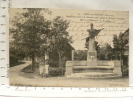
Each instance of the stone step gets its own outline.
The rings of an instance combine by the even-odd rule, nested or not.
[[[106,76],[102,77],[104,76],[100,77],[73,77],[70,75],[65,76],[68,78],[77,78],[90,79],[111,79],[120,78],[122,76],[118,75],[110,76]]]
[[[115,76],[110,76],[98,77],[94,77],[90,79],[107,79],[111,78],[115,79],[116,78],[120,78],[122,76],[118,75],[113,75]]]
[[[96,72],[109,73],[113,73],[113,69],[73,69],[73,73],[85,73]]]
[[[114,66],[110,66],[112,65],[108,66],[73,66],[73,69],[114,69]]]
[[[121,76],[113,73],[100,73],[92,72],[94,73],[90,72],[92,73],[74,73],[67,77],[75,77],[76,79],[76,77],[80,78],[78,77],[83,78],[90,78],[94,79],[99,78],[114,78],[119,77]]]
[[[97,74],[97,72],[106,73],[113,73],[113,71],[114,67],[112,66],[73,66],[73,73],[86,73],[90,72],[88,73],[92,72],[96,72]]]

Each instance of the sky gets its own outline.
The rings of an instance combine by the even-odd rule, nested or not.
[[[70,36],[72,36],[73,42],[74,40],[73,44],[71,44],[75,49],[76,50],[86,50],[85,45],[85,38],[89,36],[88,35],[87,29],[90,29],[90,24],[93,23],[94,27],[94,29],[100,29],[104,28],[98,35],[95,39],[101,45],[102,45],[107,42],[108,43],[112,46],[113,46],[112,42],[113,36],[113,34],[117,34],[117,35],[121,32],[125,32],[129,27],[129,12],[127,11],[118,11],[100,10],[87,10],[69,9],[50,9],[48,10],[52,12],[51,15],[47,14],[48,13],[43,13],[45,19],[51,20],[57,16],[61,16],[62,17],[66,20],[70,21],[69,27],[68,27],[67,31],[68,31]],[[14,17],[16,12],[22,12],[22,9],[20,9],[12,8],[14,9],[10,9],[10,18],[12,18]]]

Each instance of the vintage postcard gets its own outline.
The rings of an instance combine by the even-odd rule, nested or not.
[[[10,36],[9,42],[10,42],[9,50],[10,54],[10,86],[26,86],[49,87],[129,87],[129,24],[129,12],[127,11],[96,10],[90,10],[68,9],[60,9],[38,8],[11,8],[9,11],[10,22],[10,26],[9,30]]]

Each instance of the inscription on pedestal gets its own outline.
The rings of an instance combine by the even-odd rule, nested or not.
[[[95,51],[92,52],[88,51],[87,60],[87,66],[93,67],[91,66],[97,66],[98,65],[97,62],[97,52]]]
[[[97,52],[95,51],[92,52],[88,51],[87,60],[88,61],[92,61],[97,60]]]

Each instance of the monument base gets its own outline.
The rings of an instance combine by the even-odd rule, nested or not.
[[[87,61],[87,66],[90,67],[88,66],[92,67],[92,66],[96,67],[98,65],[97,60],[93,60],[95,61]]]
[[[78,64],[77,61],[67,61],[66,64],[66,70],[65,75],[69,77],[82,77],[93,78],[111,78],[120,77],[122,76],[120,64],[120,61],[107,61],[101,60],[103,61],[99,61],[93,60],[95,61],[78,61]],[[98,76],[98,75],[102,75],[99,77]]]
[[[88,68],[90,65],[91,67],[94,66],[94,67],[98,65],[97,60],[97,52],[95,51],[88,51],[87,54],[88,55],[87,58],[87,64]]]

